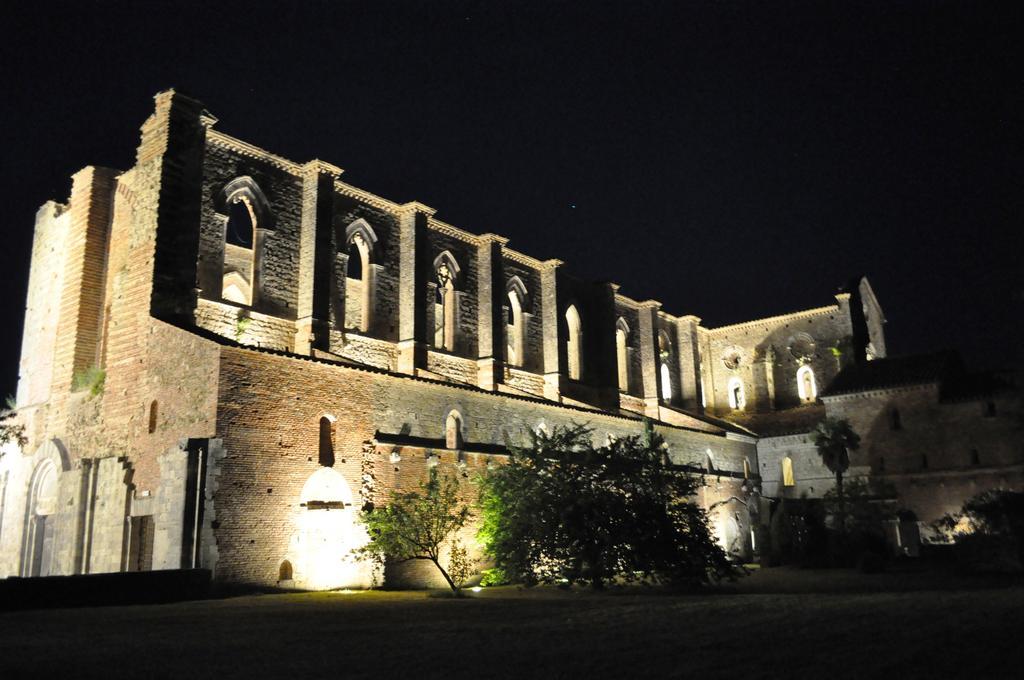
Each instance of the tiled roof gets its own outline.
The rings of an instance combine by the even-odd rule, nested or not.
[[[730,420],[755,433],[760,437],[769,437],[810,432],[825,416],[825,407],[820,404],[810,404],[804,406],[768,413],[739,413],[729,416]]]
[[[821,396],[825,397],[843,394],[904,386],[940,383],[965,374],[962,362],[955,352],[947,351],[937,353],[885,358],[851,364],[844,368],[831,382]]]

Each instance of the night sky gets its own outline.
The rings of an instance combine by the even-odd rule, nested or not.
[[[91,164],[128,169],[154,94],[172,86],[199,99],[220,119],[216,128],[297,162],[322,158],[345,169],[344,180],[398,202],[418,200],[436,209],[438,218],[474,233],[497,232],[532,257],[562,259],[580,277],[618,282],[629,297],[660,300],[669,313],[698,315],[710,327],[831,303],[837,288],[854,275],[867,274],[886,313],[890,355],[955,347],[978,369],[1020,364],[1024,310],[1020,237],[1024,223],[1022,24],[1018,2],[762,2],[560,3],[436,2],[204,3],[190,9],[186,3],[7,4],[0,17],[0,65],[5,91],[0,107],[5,244],[0,253],[6,286],[0,338],[0,395],[15,390],[34,213],[46,199],[67,200],[72,172]]]

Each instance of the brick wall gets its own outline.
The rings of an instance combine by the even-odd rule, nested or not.
[[[595,429],[595,438],[602,442],[609,432],[619,437],[639,432],[642,422],[547,403],[244,349],[223,348],[219,384],[218,433],[225,451],[214,504],[217,509],[218,578],[264,583],[275,583],[281,561],[295,552],[295,540],[303,510],[298,503],[304,484],[318,468],[319,421],[325,414],[334,417],[335,469],[343,475],[351,492],[365,500],[378,500],[391,488],[411,488],[427,471],[428,449],[403,450],[397,466],[388,455],[374,453],[367,469],[363,450],[380,433],[442,440],[446,414],[456,408],[463,417],[468,467],[486,465],[489,456],[472,453],[472,444],[525,443],[532,428],[588,421]],[[663,428],[674,462],[700,464],[710,447],[721,470],[742,471],[742,458],[753,456],[753,444],[674,428]],[[455,452],[437,450],[442,468],[457,471]]]

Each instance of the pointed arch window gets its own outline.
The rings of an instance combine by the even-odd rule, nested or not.
[[[565,315],[567,327],[566,355],[567,359],[567,371],[569,379],[580,380],[582,372],[582,325],[579,313],[575,305],[570,305],[567,309]]]
[[[221,299],[239,304],[252,306],[256,303],[258,264],[261,232],[272,228],[273,216],[266,198],[257,184],[251,177],[243,176],[230,181],[215,198],[218,212],[225,216],[224,229],[224,254],[221,287]]]
[[[345,234],[348,256],[345,283],[345,327],[367,333],[372,327],[375,289],[374,266],[374,253],[377,237],[370,225],[363,219],[358,219],[347,227]]]
[[[625,320],[620,317],[616,324],[616,348],[618,383],[620,392],[628,393],[629,389],[629,369],[627,345],[629,332],[629,328]]]
[[[449,251],[444,251],[435,259],[434,266],[436,281],[436,294],[434,309],[434,347],[454,352],[457,334],[457,310],[456,287],[459,268],[454,258]]]
[[[238,196],[230,206],[225,229],[225,266],[222,289],[222,299],[241,304],[252,305],[252,285],[255,266],[255,250],[254,246],[256,222],[255,215],[250,200],[244,196]]]
[[[814,373],[810,366],[803,366],[798,369],[796,376],[799,398],[805,402],[813,402],[817,397],[817,387]]]
[[[742,381],[739,377],[733,376],[728,383],[728,397],[730,407],[735,410],[742,410],[746,406],[744,385]]]
[[[524,310],[526,302],[526,288],[519,277],[514,276],[508,281],[507,292],[509,306],[506,330],[506,358],[509,365],[521,367],[525,365],[525,327]]]

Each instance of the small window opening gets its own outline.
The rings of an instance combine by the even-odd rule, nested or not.
[[[995,401],[989,401],[985,403],[984,417],[995,417],[997,413]]]
[[[566,311],[565,316],[568,332],[566,344],[568,377],[573,380],[580,380],[582,369],[582,328],[580,316],[577,309],[574,305],[570,305]]]
[[[289,581],[293,580],[293,567],[289,560],[285,560],[280,564],[279,571],[279,581]]]
[[[745,397],[743,383],[739,377],[732,377],[728,384],[728,394],[730,407],[735,410],[742,410],[745,406]]]
[[[877,469],[880,473],[885,471],[885,460],[883,456],[879,456],[877,462]]]
[[[976,449],[970,449],[970,462],[972,466],[977,466],[981,464],[979,451]]]
[[[628,393],[629,389],[628,364],[627,339],[628,335],[628,328],[620,317],[618,322],[618,326],[616,330],[616,351],[617,363],[618,385],[620,391]]]
[[[460,416],[457,412],[453,411],[447,417],[445,428],[445,436],[446,448],[451,449],[463,449],[462,420]]]
[[[148,423],[148,431],[150,434],[155,433],[157,428],[158,414],[158,400],[153,400],[150,405]]]
[[[319,465],[326,467],[333,467],[335,460],[333,436],[334,438],[334,421],[328,416],[324,416],[320,418],[319,429]]]
[[[890,412],[890,430],[902,430],[902,424],[900,411],[896,408],[893,408]]]
[[[784,487],[791,487],[795,486],[795,482],[793,468],[792,459],[787,455],[782,461],[782,481]]]
[[[811,402],[816,400],[817,394],[817,389],[816,382],[813,370],[808,366],[802,366],[797,372],[797,379],[798,393],[801,400],[805,402]]]
[[[924,469],[928,469],[929,465],[928,457],[927,454],[922,454],[921,457],[921,468]]]

